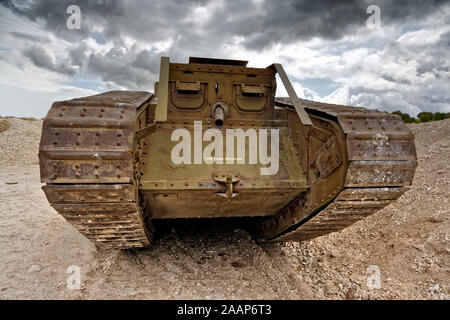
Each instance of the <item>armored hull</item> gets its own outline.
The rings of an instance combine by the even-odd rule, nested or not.
[[[169,63],[168,58],[162,58],[160,80],[155,86],[155,93],[128,91],[113,91],[93,96],[54,103],[44,121],[39,157],[44,192],[53,207],[89,239],[113,248],[147,247],[151,244],[153,234],[152,219],[236,217],[257,217],[253,226],[259,238],[278,241],[301,241],[339,230],[373,213],[394,201],[405,192],[412,181],[417,162],[413,136],[398,116],[360,107],[339,106],[298,99],[281,66],[276,64],[263,69],[246,67],[245,61],[192,58],[188,64]],[[289,98],[275,98],[277,72],[289,94]]]

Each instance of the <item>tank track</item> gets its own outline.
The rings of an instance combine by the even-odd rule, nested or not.
[[[110,248],[132,248],[149,246],[152,230],[148,213],[140,201],[136,186],[136,173],[134,157],[137,109],[148,103],[152,97],[151,93],[134,91],[111,91],[102,94],[60,102],[55,102],[44,120],[39,155],[42,182],[46,183],[43,189],[50,203],[64,218],[89,239]]]
[[[149,214],[139,196],[137,185],[139,174],[136,166],[138,143],[136,136],[137,129],[136,122],[138,109],[146,107],[154,96],[146,92],[113,91],[93,96],[54,103],[44,121],[39,154],[42,182],[46,183],[43,189],[51,205],[68,221],[89,239],[111,248],[149,247],[152,231]],[[332,198],[308,203],[315,210],[304,213],[299,209],[307,207],[304,198],[299,198],[261,225],[263,238],[280,241],[302,241],[340,230],[388,205],[403,194],[412,181],[417,162],[413,136],[398,116],[364,108],[333,105],[301,100],[308,113],[326,119],[344,133],[348,162],[342,187],[334,191]],[[289,99],[277,98],[276,105],[282,108],[293,108]],[[285,221],[290,214],[294,220]]]
[[[303,241],[341,230],[357,221],[362,219],[376,212],[396,200],[406,191],[412,182],[417,162],[414,140],[414,136],[398,116],[366,108],[336,105],[300,100],[309,114],[326,118],[337,123],[345,135],[349,163],[346,172],[344,185],[334,198],[326,204],[318,204],[315,211],[271,238],[276,241]],[[274,230],[288,212],[295,211],[302,200],[294,202],[273,217],[264,227]],[[293,106],[288,98],[276,98],[276,106],[283,108],[292,108]]]

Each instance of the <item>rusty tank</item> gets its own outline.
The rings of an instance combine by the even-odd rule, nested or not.
[[[113,248],[150,247],[154,234],[153,221],[159,219],[237,217],[254,217],[252,226],[258,239],[277,241],[302,241],[340,230],[386,206],[401,196],[412,182],[417,162],[413,135],[398,116],[366,108],[321,103],[299,99],[280,64],[273,64],[266,68],[247,68],[247,61],[190,57],[189,63],[171,63],[168,57],[162,57],[159,78],[152,93],[141,91],[112,91],[92,96],[54,103],[44,120],[39,152],[41,179],[44,191],[52,207],[91,241]],[[285,98],[275,98],[277,73],[289,96]]]

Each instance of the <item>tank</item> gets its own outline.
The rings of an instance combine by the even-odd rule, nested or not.
[[[153,221],[160,219],[246,217],[258,239],[277,241],[302,241],[340,230],[386,206],[400,197],[412,182],[417,162],[413,135],[398,116],[371,109],[322,103],[299,99],[280,64],[273,64],[265,68],[247,68],[247,61],[190,57],[189,63],[171,63],[168,57],[162,57],[159,78],[152,93],[141,91],[112,91],[92,96],[54,103],[44,120],[39,153],[41,178],[44,191],[52,207],[90,240],[111,248],[149,247],[154,239]],[[284,98],[275,98],[277,73],[289,96]]]

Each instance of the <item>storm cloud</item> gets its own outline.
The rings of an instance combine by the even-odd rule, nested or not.
[[[199,56],[246,59],[253,65],[265,66],[275,62],[283,63],[301,96],[323,101],[360,105],[392,111],[400,109],[414,114],[422,110],[449,111],[449,62],[447,58],[450,47],[450,7],[446,1],[331,1],[285,0],[281,1],[255,0],[210,1],[206,0],[177,1],[167,0],[146,1],[142,0],[52,1],[37,0],[33,1],[0,1],[0,16],[8,26],[1,37],[5,50],[0,51],[0,57],[12,65],[23,66],[30,62],[37,68],[59,74],[77,87],[81,77],[88,89],[111,88],[151,90],[152,84],[158,77],[160,56],[167,55],[174,61],[185,62],[189,56]],[[381,31],[369,30],[366,26],[368,5],[378,5],[381,10]],[[77,4],[81,10],[81,30],[67,29],[67,6]],[[14,18],[34,26],[36,31],[19,30],[6,20]],[[91,81],[98,83],[90,88]]]

